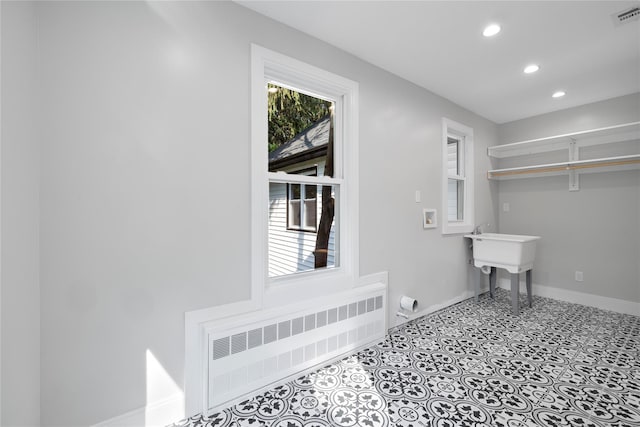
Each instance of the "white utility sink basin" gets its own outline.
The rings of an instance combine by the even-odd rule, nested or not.
[[[486,266],[506,269],[509,273],[515,274],[532,269],[535,256],[536,242],[542,237],[538,236],[519,235],[492,233],[482,233],[480,234],[470,234],[463,236],[473,239],[473,250],[474,266],[481,268]]]

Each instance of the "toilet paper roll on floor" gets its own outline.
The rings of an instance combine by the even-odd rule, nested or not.
[[[406,311],[415,312],[417,311],[417,305],[418,305],[417,301],[413,298],[406,296],[402,296],[400,300],[400,307]]]

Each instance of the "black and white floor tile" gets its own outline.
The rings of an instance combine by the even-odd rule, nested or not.
[[[509,427],[548,426],[640,426],[640,318],[535,296],[533,309],[524,305],[519,317],[512,316],[508,292],[498,289],[495,301],[485,294],[478,304],[470,299],[391,330],[385,341],[303,377],[208,417],[196,416],[178,423],[173,427],[254,426],[290,427],[355,426],[378,427],[388,426],[421,427],[494,426]]]

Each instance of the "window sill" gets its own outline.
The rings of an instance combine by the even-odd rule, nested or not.
[[[263,295],[263,307],[268,307],[290,303],[298,302],[305,299],[328,295],[337,292],[346,290],[354,287],[357,281],[353,274],[340,267],[335,267],[321,271],[313,270],[269,279]]]
[[[442,235],[449,235],[464,234],[472,232],[474,227],[470,224],[459,224],[451,225],[443,224],[442,231]]]

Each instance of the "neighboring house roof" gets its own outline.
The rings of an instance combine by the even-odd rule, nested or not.
[[[327,115],[310,126],[269,154],[269,170],[274,171],[298,163],[316,158],[325,156],[327,149],[329,139],[330,125],[330,116]]]

